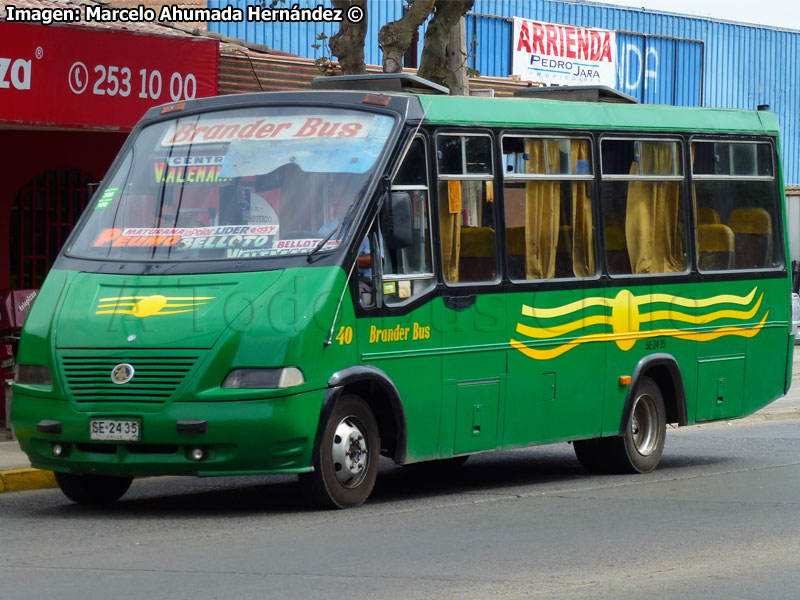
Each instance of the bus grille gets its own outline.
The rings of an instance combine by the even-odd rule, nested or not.
[[[161,357],[149,356],[92,357],[88,356],[62,356],[61,361],[65,375],[68,390],[77,402],[130,402],[163,403],[169,398],[193,368],[198,359],[197,355],[182,354],[178,356]],[[111,381],[111,371],[122,362],[134,367],[134,376],[127,384],[118,385]]]

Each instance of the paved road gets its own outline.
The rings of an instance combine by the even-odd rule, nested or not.
[[[350,511],[316,512],[297,508],[298,490],[293,478],[153,479],[137,481],[123,501],[108,509],[89,509],[68,503],[56,489],[0,495],[0,599],[55,597],[86,600],[112,597],[189,599],[290,598],[457,598],[461,599],[530,598],[798,598],[800,571],[800,419],[776,422],[724,424],[670,431],[662,467],[646,476],[588,476],[582,472],[567,444],[472,458],[463,469],[450,477],[416,468],[384,467],[372,500],[362,508]]]

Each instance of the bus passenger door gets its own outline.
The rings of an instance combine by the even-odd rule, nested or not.
[[[502,342],[505,331],[505,305],[502,294],[474,294],[445,296],[441,301],[440,320],[444,343],[442,361],[443,383],[443,411],[440,455],[444,457],[455,454],[494,449],[499,446],[502,438],[502,423],[503,401],[505,397],[506,357]]]

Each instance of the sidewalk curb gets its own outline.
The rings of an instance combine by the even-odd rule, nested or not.
[[[724,419],[715,421],[701,422],[694,423],[691,427],[699,427],[706,428],[724,426],[731,426],[741,424],[751,424],[778,421],[794,419],[800,419],[800,407],[793,409],[783,409],[778,411],[766,412],[758,412],[743,418],[733,419]]]
[[[2,471],[0,471],[0,493],[9,492],[14,492],[58,487],[54,475],[52,471],[48,471],[30,468],[25,468]]]
[[[773,412],[756,413],[743,419],[742,422],[750,422],[773,421],[800,418],[800,408],[796,408],[794,409],[787,409],[772,411]]]

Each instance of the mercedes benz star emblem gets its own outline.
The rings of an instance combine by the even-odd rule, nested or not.
[[[135,372],[133,366],[125,362],[114,367],[111,373],[111,379],[113,383],[120,385],[128,383],[133,377]]]

